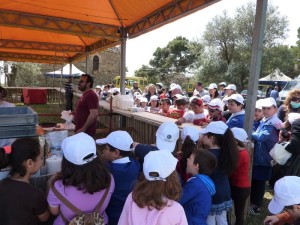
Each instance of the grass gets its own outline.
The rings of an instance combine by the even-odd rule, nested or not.
[[[261,214],[259,215],[248,215],[247,219],[245,224],[248,225],[262,225],[264,220],[266,217],[266,216],[270,215],[269,211],[268,210],[268,205],[271,200],[273,196],[273,190],[267,188],[266,193],[265,192],[263,203],[261,207]]]

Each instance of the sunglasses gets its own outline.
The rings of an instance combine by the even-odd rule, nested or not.
[[[291,99],[291,101],[300,102],[300,98],[297,98],[295,97]]]

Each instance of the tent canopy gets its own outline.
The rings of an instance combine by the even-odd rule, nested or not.
[[[274,72],[268,75],[267,76],[260,79],[258,80],[261,81],[274,81],[272,82],[281,81],[287,81],[285,82],[292,80],[291,78],[287,76],[283,73],[282,73],[278,68],[274,70]]]
[[[0,9],[0,60],[13,61],[21,61],[58,64],[74,62],[85,57],[89,53],[106,49],[120,44],[122,37],[133,38],[199,10],[219,1],[220,0],[161,0],[157,1],[141,0],[90,0],[86,1],[78,0],[55,0],[47,1],[25,0],[11,1],[13,0],[1,0]],[[197,26],[196,22],[190,26]]]
[[[72,64],[72,75],[70,72],[70,64],[67,64],[61,69],[54,71],[50,72],[46,72],[45,75],[45,76],[49,77],[60,78],[67,78],[71,76],[74,78],[79,78],[84,72],[80,70]]]

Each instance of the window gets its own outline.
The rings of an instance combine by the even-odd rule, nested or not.
[[[96,54],[93,58],[93,68],[94,72],[95,70],[99,70],[99,58]]]

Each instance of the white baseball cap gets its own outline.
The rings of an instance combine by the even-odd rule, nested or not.
[[[229,89],[237,91],[236,90],[236,85],[232,84],[229,84],[228,86],[223,89]]]
[[[146,102],[148,102],[147,98],[143,97],[142,97],[139,99],[141,103],[144,102],[148,103]]]
[[[222,82],[217,85],[221,86],[222,85],[226,87],[227,86],[226,82]]]
[[[222,101],[218,98],[216,98],[212,100],[208,103],[208,107],[213,109],[217,109],[221,111],[223,111],[223,105]]]
[[[208,88],[209,89],[217,89],[217,84],[215,83],[211,83]]]
[[[190,126],[186,126],[182,129],[181,134],[181,140],[184,141],[187,136],[191,136],[189,137],[195,142],[197,142],[199,138],[199,130],[197,128]]]
[[[101,89],[101,86],[99,85],[97,85],[96,88]]]
[[[182,90],[180,85],[176,84],[177,85],[170,86],[170,91],[172,91],[176,89],[180,90],[181,91]]]
[[[240,103],[240,104],[244,105],[244,99],[242,95],[238,94],[233,94],[227,98],[227,101],[234,100]]]
[[[273,106],[277,107],[277,104],[274,98],[270,97],[268,98],[262,99],[261,104],[262,107],[269,107]]]
[[[94,139],[90,136],[85,133],[82,132],[69,137],[68,137],[63,140],[62,145],[63,156],[70,162],[76,165],[83,165],[92,161],[97,158],[96,149],[96,145]]]
[[[211,100],[211,99],[210,95],[205,95],[201,97],[202,100],[204,104],[208,104]]]
[[[288,116],[288,120],[291,125],[292,125],[292,124],[295,120],[300,118],[300,114],[298,113],[289,113]]]
[[[172,152],[164,151],[151,151],[145,156],[143,166],[143,172],[146,179],[150,181],[155,181],[159,180],[166,181],[166,178],[174,171],[175,171],[177,163],[178,160],[170,153]]]
[[[159,99],[157,95],[154,95],[150,97],[150,101],[158,101]]]
[[[177,125],[173,122],[167,121],[169,122],[165,122],[160,125],[156,133],[156,144],[158,149],[161,150],[166,150],[170,152],[173,152],[175,148],[177,140],[178,140],[179,136],[179,130]]]
[[[228,127],[224,122],[220,121],[214,121],[212,122],[211,122],[204,128],[199,131],[200,134],[205,134],[209,133],[218,134],[224,134],[228,128]]]
[[[256,107],[256,109],[260,109],[261,111],[262,107],[262,103],[263,99],[260,99],[256,101],[255,109]]]
[[[113,131],[115,132],[111,132],[106,138],[98,139],[97,138],[96,143],[100,145],[104,144],[108,144],[116,148],[117,149],[124,151],[132,151],[131,144],[132,146],[133,140],[131,136],[130,136],[128,132],[124,131]]]
[[[176,83],[171,83],[170,86],[169,90],[170,89],[172,89],[175,85],[176,87]]]
[[[180,94],[177,94],[173,97],[176,97],[178,99],[183,99],[184,97],[184,96]]]
[[[273,214],[277,214],[283,211],[284,207],[287,206],[295,205],[296,204],[300,204],[300,177],[296,176],[285,176],[277,181],[275,184],[274,191],[274,196],[268,206],[269,211]]]
[[[233,127],[235,128],[231,128],[231,130],[233,134],[234,138],[242,142],[246,142],[246,141],[248,137],[248,136],[245,130],[241,128]]]

